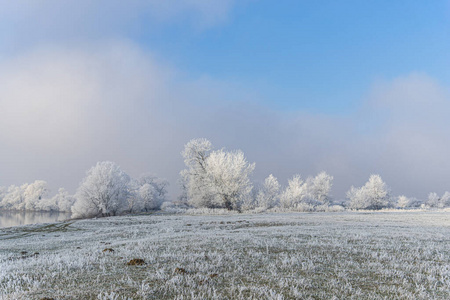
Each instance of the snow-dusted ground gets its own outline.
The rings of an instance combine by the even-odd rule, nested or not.
[[[308,213],[238,214],[221,216],[162,215],[128,216],[8,228],[0,230],[0,299],[40,299],[46,297],[57,299],[319,299],[419,299],[450,299],[450,212],[343,212],[339,213]],[[126,262],[136,258],[144,259],[146,265],[130,266]],[[113,250],[104,252],[107,247]]]

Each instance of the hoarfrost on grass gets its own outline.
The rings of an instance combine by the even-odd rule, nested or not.
[[[430,211],[398,212],[367,212],[232,214],[209,216],[187,215],[157,215],[127,216],[7,228],[0,231],[0,299],[40,299],[44,297],[59,299],[288,299],[296,298],[349,299],[448,299],[450,295],[450,217],[449,212]],[[131,266],[126,264],[133,259],[142,259],[146,264]]]

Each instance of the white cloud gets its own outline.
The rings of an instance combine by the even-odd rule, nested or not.
[[[0,50],[13,53],[20,49],[26,49],[36,44],[73,43],[80,41],[127,37],[138,35],[166,26],[176,24],[196,30],[204,30],[222,24],[226,22],[232,9],[235,4],[235,0],[175,0],[171,1],[149,0],[131,0],[127,1],[111,0],[100,0],[96,1],[86,0],[69,1],[49,0],[44,1],[36,0],[18,0],[14,1],[0,0],[0,39],[2,43]]]
[[[111,160],[116,162],[132,175],[150,171],[169,179],[172,185],[172,196],[176,196],[176,180],[183,165],[180,152],[189,138],[208,137],[217,148],[242,149],[251,161],[256,163],[256,179],[261,179],[273,172],[282,182],[296,173],[306,176],[325,170],[335,177],[334,195],[342,197],[351,185],[361,186],[371,173],[380,173],[396,193],[423,197],[430,191],[442,192],[448,188],[446,173],[450,166],[447,156],[450,146],[450,131],[445,113],[450,107],[446,91],[429,76],[413,74],[374,86],[365,107],[356,113],[345,117],[274,111],[258,104],[258,95],[251,92],[252,88],[207,77],[192,78],[160,63],[152,56],[135,45],[121,41],[67,48],[63,47],[42,48],[0,63],[0,144],[0,185],[16,184],[37,179],[47,180],[55,191],[60,185],[74,190],[88,168],[100,160]]]

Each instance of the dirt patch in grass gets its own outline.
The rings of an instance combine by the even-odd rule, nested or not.
[[[138,259],[133,259],[128,262],[127,265],[131,266],[140,265],[144,265],[146,264],[144,260],[142,259],[140,259],[136,258]]]
[[[183,268],[181,268],[177,267],[176,269],[175,267],[174,273],[177,274],[187,274],[188,272]]]

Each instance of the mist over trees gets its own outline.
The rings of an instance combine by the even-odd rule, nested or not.
[[[304,180],[298,173],[288,180],[287,185],[283,188],[275,176],[271,174],[261,183],[254,183],[250,179],[256,164],[247,162],[242,151],[214,150],[211,142],[206,139],[193,139],[186,144],[182,154],[186,168],[180,172],[182,193],[178,198],[179,202],[185,202],[192,207],[201,208],[224,208],[230,210],[262,210],[275,209],[305,211],[332,211],[347,208],[358,210],[362,209],[375,210],[386,208],[441,208],[450,207],[450,193],[446,192],[441,198],[436,193],[430,193],[429,199],[425,201],[402,195],[396,197],[392,196],[390,189],[380,176],[375,174],[370,176],[368,180],[362,187],[356,188],[352,186],[347,193],[347,201],[333,202],[331,192],[334,177],[325,172],[321,172],[315,176],[309,176]]]
[[[62,187],[52,198],[47,182],[40,180],[18,186],[0,187],[0,210],[41,211],[49,211],[72,212],[74,218],[102,217],[130,213],[145,212],[161,209],[163,202],[166,209],[171,207],[221,209],[241,211],[264,211],[269,210],[280,211],[338,211],[348,208],[354,210],[377,210],[387,208],[406,209],[411,208],[443,208],[450,207],[450,192],[445,192],[441,197],[436,193],[430,193],[425,201],[403,195],[393,197],[389,187],[382,179],[380,175],[373,174],[362,187],[351,187],[347,193],[347,201],[335,201],[331,195],[334,177],[324,172],[303,179],[298,173],[292,176],[284,187],[272,173],[262,182],[254,182],[251,177],[256,164],[248,162],[242,150],[228,151],[224,149],[214,149],[209,140],[201,138],[189,141],[181,152],[186,168],[180,172],[181,195],[178,196],[178,201],[168,202],[167,195],[169,182],[150,174],[144,174],[137,178],[132,178],[113,162],[99,162],[87,171],[86,175],[73,196]]]
[[[80,218],[108,216],[126,213],[133,213],[160,209],[161,205],[166,200],[168,182],[153,175],[145,174],[138,179],[134,179],[124,172],[119,166],[112,162],[98,162],[95,166],[88,170],[87,174],[74,195],[70,195],[63,187],[52,197],[47,197],[50,193],[47,182],[38,180],[30,184],[24,184],[20,186],[0,187],[0,210],[33,211],[49,211],[72,212],[73,217]]]
[[[180,172],[183,191],[182,199],[186,199],[189,204],[195,207],[216,208],[225,208],[229,210],[253,209],[258,208],[269,209],[280,205],[284,208],[298,208],[302,205],[308,205],[313,208],[319,205],[329,205],[331,199],[330,194],[333,177],[323,171],[315,177],[310,177],[304,182],[299,175],[295,175],[288,183],[287,187],[280,193],[280,185],[274,175],[269,175],[261,186],[255,187],[250,178],[256,164],[247,162],[242,151],[213,150],[212,144],[207,139],[194,139],[186,144],[182,153],[187,169]]]

